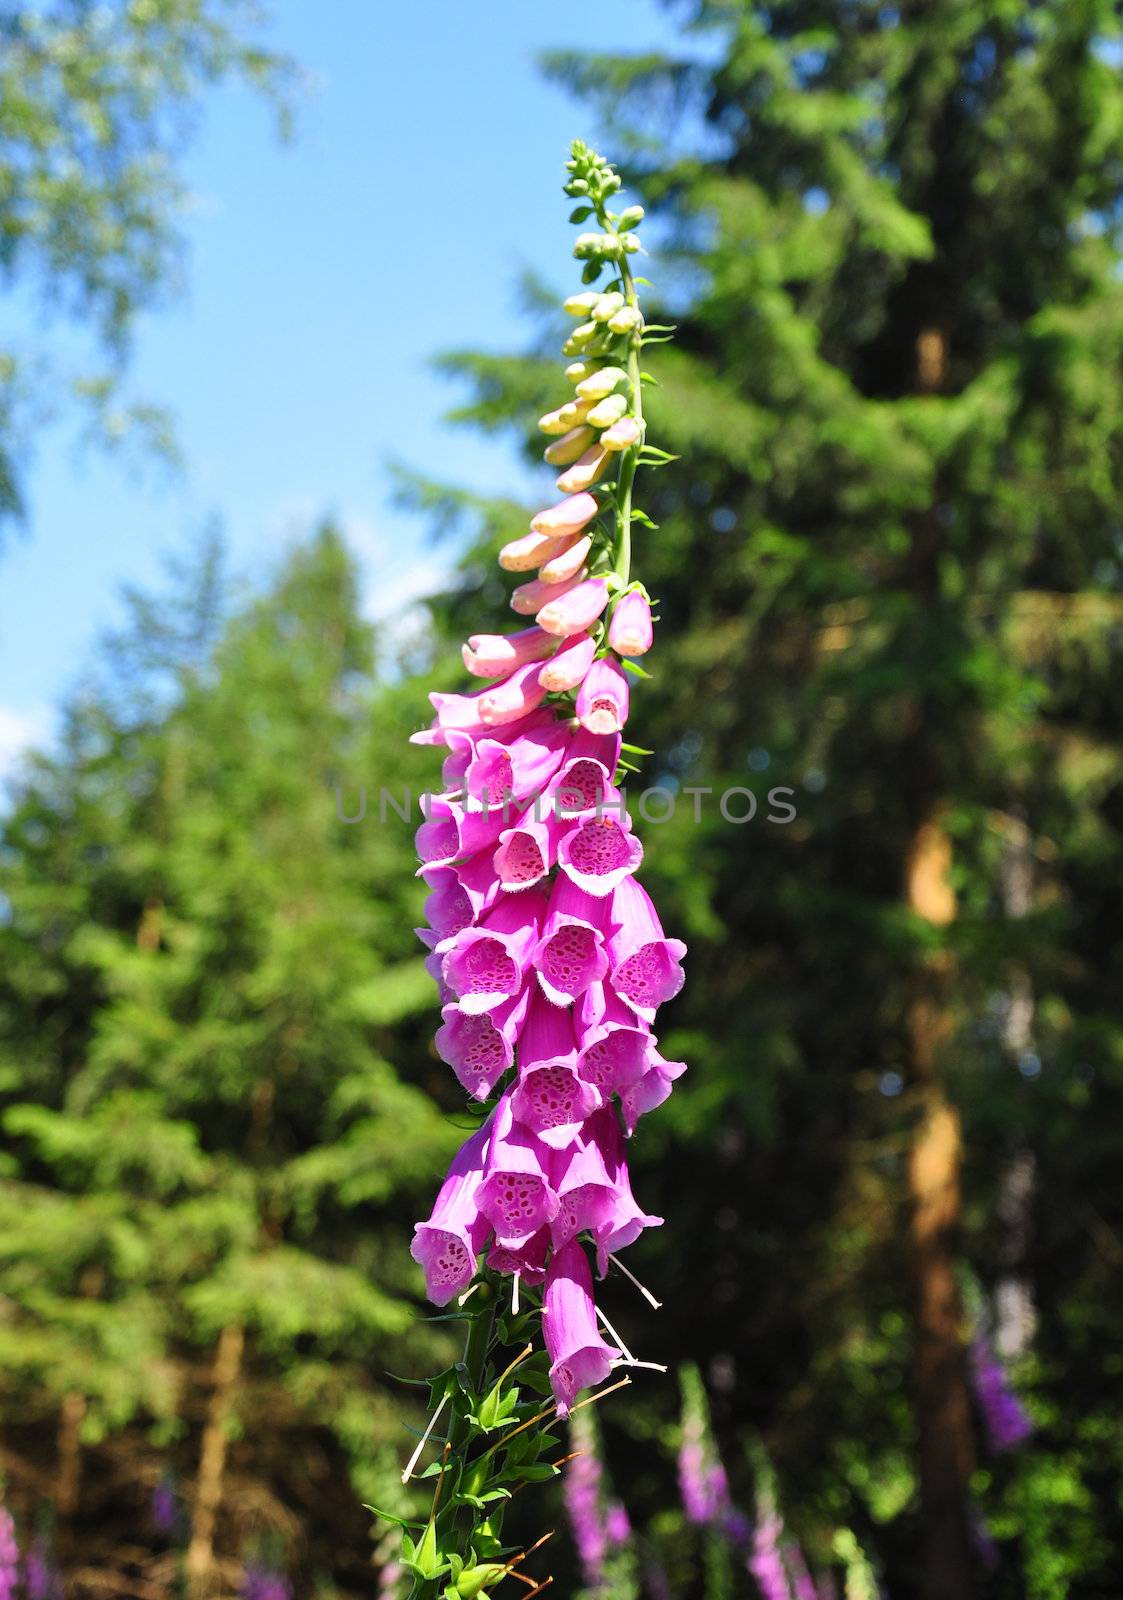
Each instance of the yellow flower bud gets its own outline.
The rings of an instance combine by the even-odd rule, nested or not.
[[[575,328],[566,340],[562,348],[563,354],[570,355],[578,354],[594,337],[600,330],[597,324],[591,321],[582,324]]]
[[[588,448],[595,438],[594,430],[586,426],[580,426],[574,428],[545,449],[544,458],[548,464],[564,466],[576,461]]]
[[[602,297],[597,291],[590,291],[571,295],[564,300],[563,309],[566,313],[579,317],[586,317]]]
[[[626,381],[628,375],[621,367],[607,366],[599,369],[577,383],[577,393],[582,399],[587,398],[596,401],[602,399],[612,393],[620,383]]]
[[[614,292],[597,297],[589,310],[592,319],[597,322],[606,322],[625,306],[625,300],[624,295],[618,292]]]
[[[628,407],[628,401],[625,395],[617,393],[609,396],[597,403],[588,413],[586,419],[590,426],[598,428],[606,428],[612,426],[626,414]]]
[[[565,370],[565,377],[572,383],[576,385],[597,370],[596,362],[584,360],[579,360],[571,363]]]
[[[600,436],[599,444],[604,448],[611,451],[621,451],[629,448],[639,442],[643,432],[642,424],[635,417],[624,417],[603,432]]]
[[[614,332],[621,334],[629,333],[641,325],[643,320],[640,311],[634,306],[625,306],[609,319],[608,326]]]
[[[567,404],[543,415],[538,422],[538,429],[547,434],[561,435],[572,428],[576,419],[569,418],[564,414],[572,409],[573,402]]]

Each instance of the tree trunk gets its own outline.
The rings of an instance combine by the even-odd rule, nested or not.
[[[221,1502],[228,1441],[227,1424],[241,1368],[245,1333],[240,1326],[230,1325],[222,1329],[215,1352],[212,1381],[212,1394],[202,1438],[190,1537],[186,1560],[189,1592],[193,1600],[204,1600],[210,1587],[214,1561],[214,1540],[218,1509]]]

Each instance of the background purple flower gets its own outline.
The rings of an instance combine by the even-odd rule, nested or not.
[[[1033,1433],[1033,1426],[1010,1382],[1004,1366],[983,1334],[978,1333],[972,1342],[970,1349],[970,1368],[974,1393],[991,1448],[994,1452],[1003,1452],[1015,1448]]]
[[[14,1600],[18,1578],[18,1567],[19,1553],[13,1520],[6,1508],[0,1505],[0,1600]]]

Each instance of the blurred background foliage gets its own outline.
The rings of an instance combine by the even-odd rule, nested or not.
[[[666,1302],[658,1317],[623,1299],[620,1330],[646,1356],[700,1367],[734,1501],[758,1509],[762,1471],[811,1567],[861,1595],[1102,1600],[1117,1593],[1123,1475],[1120,1136],[1123,1073],[1120,742],[1123,86],[1116,10],[1104,0],[692,2],[675,10],[708,41],[705,59],[553,57],[658,221],[657,293],[678,340],[652,353],[651,436],[683,459],[647,480],[637,568],[660,603],[659,651],[633,711],[650,781],[679,795],[673,818],[646,826],[648,887],[692,956],[663,1044],[691,1073],[634,1142],[638,1193],[668,1224],[639,1247],[635,1265]],[[378,796],[435,782],[435,763],[406,744],[432,687],[458,678],[457,641],[508,616],[493,552],[535,509],[404,476],[401,494],[464,552],[458,578],[405,648],[362,622],[347,549],[327,523],[253,595],[231,589],[216,541],[203,540],[160,596],[140,596],[68,708],[61,748],[31,761],[11,797],[0,843],[0,1212],[0,1469],[20,1528],[43,1528],[72,1595],[234,1592],[266,1557],[303,1597],[375,1592],[368,1500],[387,1503],[418,1407],[386,1374],[420,1375],[446,1352],[444,1328],[424,1322],[407,1234],[459,1134],[455,1085],[431,1049],[436,1003],[411,932],[421,909],[409,828]],[[638,1535],[613,1594],[752,1595],[758,1581],[678,1505],[676,1386],[651,1378],[600,1417],[612,1483]],[[524,355],[448,354],[466,425],[503,430],[534,459],[533,417],[557,401],[556,319],[541,296]],[[111,94],[103,80],[21,74],[0,129],[0,227],[18,244],[37,181],[21,140]],[[49,185],[34,203],[49,282],[146,283],[154,258],[124,226],[106,235],[121,200],[111,184],[82,198],[107,259],[87,264]],[[161,4],[104,9],[171,32],[166,109],[216,69],[272,70],[254,48],[215,31],[233,8]],[[996,1449],[967,1350],[978,1332],[994,1343],[1034,1426],[1018,1449]],[[107,105],[110,148],[145,146],[153,104]],[[727,822],[715,796],[733,786],[759,797],[752,822]],[[0,32],[30,51],[27,16],[3,10]],[[774,787],[794,790],[795,820],[768,821]],[[59,7],[85,55],[89,7]],[[573,1554],[560,1550],[559,1593],[579,1582]]]

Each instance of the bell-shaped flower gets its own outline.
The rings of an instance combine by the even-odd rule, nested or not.
[[[663,1218],[643,1213],[633,1195],[625,1155],[623,1138],[615,1112],[611,1106],[607,1106],[591,1117],[586,1129],[587,1136],[596,1140],[605,1160],[605,1166],[614,1188],[611,1214],[595,1231],[599,1275],[603,1277],[607,1272],[608,1256],[625,1248],[636,1240],[645,1228],[662,1225]]]
[[[609,1172],[601,1146],[587,1124],[581,1133],[559,1152],[554,1173],[554,1182],[559,1200],[559,1210],[551,1225],[551,1235],[555,1248],[562,1247],[580,1233],[609,1227],[616,1211],[615,1183]]]
[[[569,740],[565,758],[556,775],[548,784],[543,794],[543,806],[561,817],[573,819],[588,811],[614,807],[618,794],[611,781],[619,760],[621,744],[620,735],[597,735],[580,728]]]
[[[494,1240],[486,1256],[487,1265],[500,1273],[519,1276],[523,1283],[532,1286],[542,1283],[546,1275],[546,1260],[551,1238],[549,1227],[544,1227],[519,1246],[505,1245]]]
[[[654,1049],[649,1059],[648,1070],[637,1082],[621,1090],[621,1110],[625,1131],[630,1138],[640,1117],[661,1104],[669,1097],[674,1083],[686,1070],[686,1063],[667,1061]]]
[[[556,716],[550,707],[535,708],[523,718],[495,727],[486,727],[478,721],[464,728],[432,729],[425,734],[412,736],[411,742],[444,744],[448,752],[441,772],[448,789],[457,788],[479,740],[486,738],[507,744],[520,736],[556,723]]]
[[[574,1069],[576,1049],[572,1022],[568,1014],[553,1007],[536,993],[531,996],[518,1043],[518,1080],[510,1095],[513,1116],[551,1148],[560,1149],[570,1144],[587,1118],[602,1103],[598,1090],[578,1077]]]
[[[428,923],[438,940],[454,936],[475,921],[475,913],[469,893],[462,885],[458,874],[453,867],[440,867],[425,872],[423,876],[431,891],[425,902],[424,912]]]
[[[530,990],[528,985],[518,994],[486,1013],[469,1013],[458,1003],[446,1004],[442,1009],[443,1026],[436,1033],[435,1047],[440,1058],[450,1066],[461,1085],[474,1098],[482,1100],[488,1097],[503,1074],[513,1064],[515,1043],[526,1012]]]
[[[592,544],[590,536],[580,536],[566,543],[539,566],[538,576],[542,582],[551,585],[567,582],[583,572]]]
[[[501,835],[492,861],[502,886],[512,894],[530,888],[542,882],[556,862],[559,844],[567,825],[552,813],[545,796]]]
[[[576,714],[583,727],[594,733],[609,734],[620,732],[627,721],[629,702],[628,682],[625,673],[611,657],[604,657],[594,661],[579,690],[576,701]]]
[[[606,900],[591,897],[567,876],[559,873],[552,888],[541,937],[532,955],[540,986],[546,998],[556,1006],[568,1006],[594,982],[602,981],[608,970],[608,960],[602,928],[606,921]]]
[[[509,742],[486,739],[475,741],[471,759],[465,769],[462,784],[467,809],[486,810],[503,807],[505,801],[520,814],[526,802],[541,794],[568,754],[568,740],[564,726],[554,719],[547,724]],[[510,810],[503,821],[508,822],[511,816]]]
[[[558,847],[558,865],[577,886],[598,897],[613,893],[638,868],[643,856],[642,844],[631,831],[630,817],[606,811],[602,815],[588,817],[563,836]]]
[[[653,640],[651,609],[649,602],[639,590],[630,590],[616,603],[610,619],[608,638],[610,646],[621,656],[634,657],[646,653],[651,647]]]
[[[596,1086],[607,1101],[613,1094],[623,1095],[640,1082],[650,1070],[654,1041],[648,1029],[605,983],[593,983],[578,1002],[575,1011],[575,1023],[579,1047],[577,1066],[578,1074]]]
[[[465,669],[475,677],[494,678],[505,676],[519,667],[535,661],[542,662],[557,649],[557,640],[535,625],[507,635],[491,634],[475,634],[461,647]]]
[[[411,1255],[424,1269],[428,1299],[443,1306],[468,1287],[475,1273],[476,1259],[490,1229],[477,1204],[483,1177],[483,1168],[494,1117],[490,1119],[465,1142],[452,1162],[428,1220],[415,1226]]]
[[[606,579],[597,577],[562,586],[565,592],[548,599],[537,612],[536,619],[540,628],[556,636],[565,637],[588,631],[601,615],[608,602],[608,589]]]
[[[652,1022],[658,1006],[677,995],[685,980],[680,960],[686,953],[686,945],[680,940],[666,938],[654,907],[645,890],[632,878],[626,878],[612,893],[612,929],[608,938],[612,986],[621,999],[647,1022]]]
[[[557,538],[571,536],[582,531],[591,520],[596,517],[600,509],[596,497],[586,492],[570,496],[551,507],[538,512],[531,520],[530,527],[532,532]]]
[[[623,1352],[602,1339],[597,1323],[592,1288],[592,1274],[584,1251],[575,1240],[553,1253],[547,1272],[543,1306],[543,1333],[550,1364],[550,1377],[559,1417],[565,1418],[582,1390],[602,1382]]]
[[[612,458],[612,452],[604,449],[599,442],[590,447],[557,478],[556,483],[559,492],[567,494],[586,491],[599,481]]]
[[[581,586],[581,577],[575,576],[556,584],[545,583],[539,579],[531,580],[515,588],[511,594],[510,605],[517,613],[525,615],[536,615],[548,606],[562,602],[570,593]],[[540,621],[539,626],[546,627]]]
[[[479,1207],[495,1230],[499,1244],[518,1247],[554,1219],[558,1209],[558,1200],[549,1178],[550,1165],[548,1148],[514,1118],[509,1095],[504,1095],[494,1113],[493,1130],[488,1149],[485,1175],[479,1189]]]
[[[581,684],[591,665],[595,655],[596,643],[591,634],[581,633],[568,638],[555,655],[540,668],[539,683],[547,692],[558,693],[572,690]]]
[[[533,951],[538,940],[546,902],[538,892],[533,891],[518,897],[503,894],[479,925],[460,931],[443,957],[442,975],[459,1000],[463,1010],[470,1014],[481,1014],[518,994]]]

